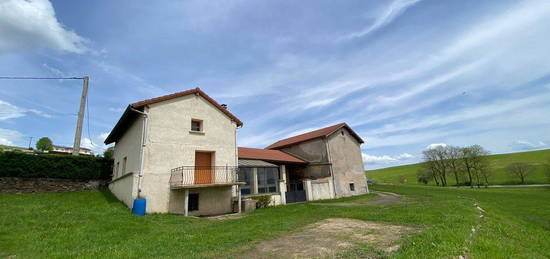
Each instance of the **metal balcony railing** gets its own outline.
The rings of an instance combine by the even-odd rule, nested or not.
[[[177,188],[198,185],[230,184],[237,183],[237,175],[238,167],[232,166],[180,166],[182,167],[175,168],[171,170],[170,184],[171,188]]]

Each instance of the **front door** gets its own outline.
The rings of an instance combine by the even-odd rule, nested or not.
[[[195,170],[194,174],[195,184],[213,184],[212,178],[213,180],[212,174],[213,170],[212,169],[212,152],[198,152],[198,150],[195,154]]]

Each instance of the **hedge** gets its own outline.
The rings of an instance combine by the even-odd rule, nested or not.
[[[79,179],[84,179],[88,180],[93,179],[103,179],[107,180],[111,178],[113,160],[97,157],[43,154],[28,154],[17,152],[0,152],[0,177],[42,178]]]

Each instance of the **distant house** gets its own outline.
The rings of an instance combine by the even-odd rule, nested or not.
[[[55,145],[52,146],[53,149],[47,153],[58,154],[72,154],[73,150],[73,147],[70,147]],[[92,156],[93,155],[91,149],[80,147],[79,154],[82,155]]]
[[[310,200],[327,199],[368,193],[360,148],[363,141],[347,124],[343,123],[276,142],[265,149],[237,147],[237,129],[243,126],[242,122],[228,110],[227,106],[219,104],[200,89],[197,88],[173,94],[134,103],[129,105],[105,141],[106,144],[115,143],[113,155],[114,163],[113,178],[109,186],[114,195],[130,207],[137,197],[147,199],[147,213],[175,213],[187,215],[214,215],[240,211],[240,200],[256,195],[270,194],[273,205]]]

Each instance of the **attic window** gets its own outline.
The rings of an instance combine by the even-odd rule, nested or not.
[[[202,120],[192,119],[191,124],[191,131],[200,132],[204,131],[203,130]]]

